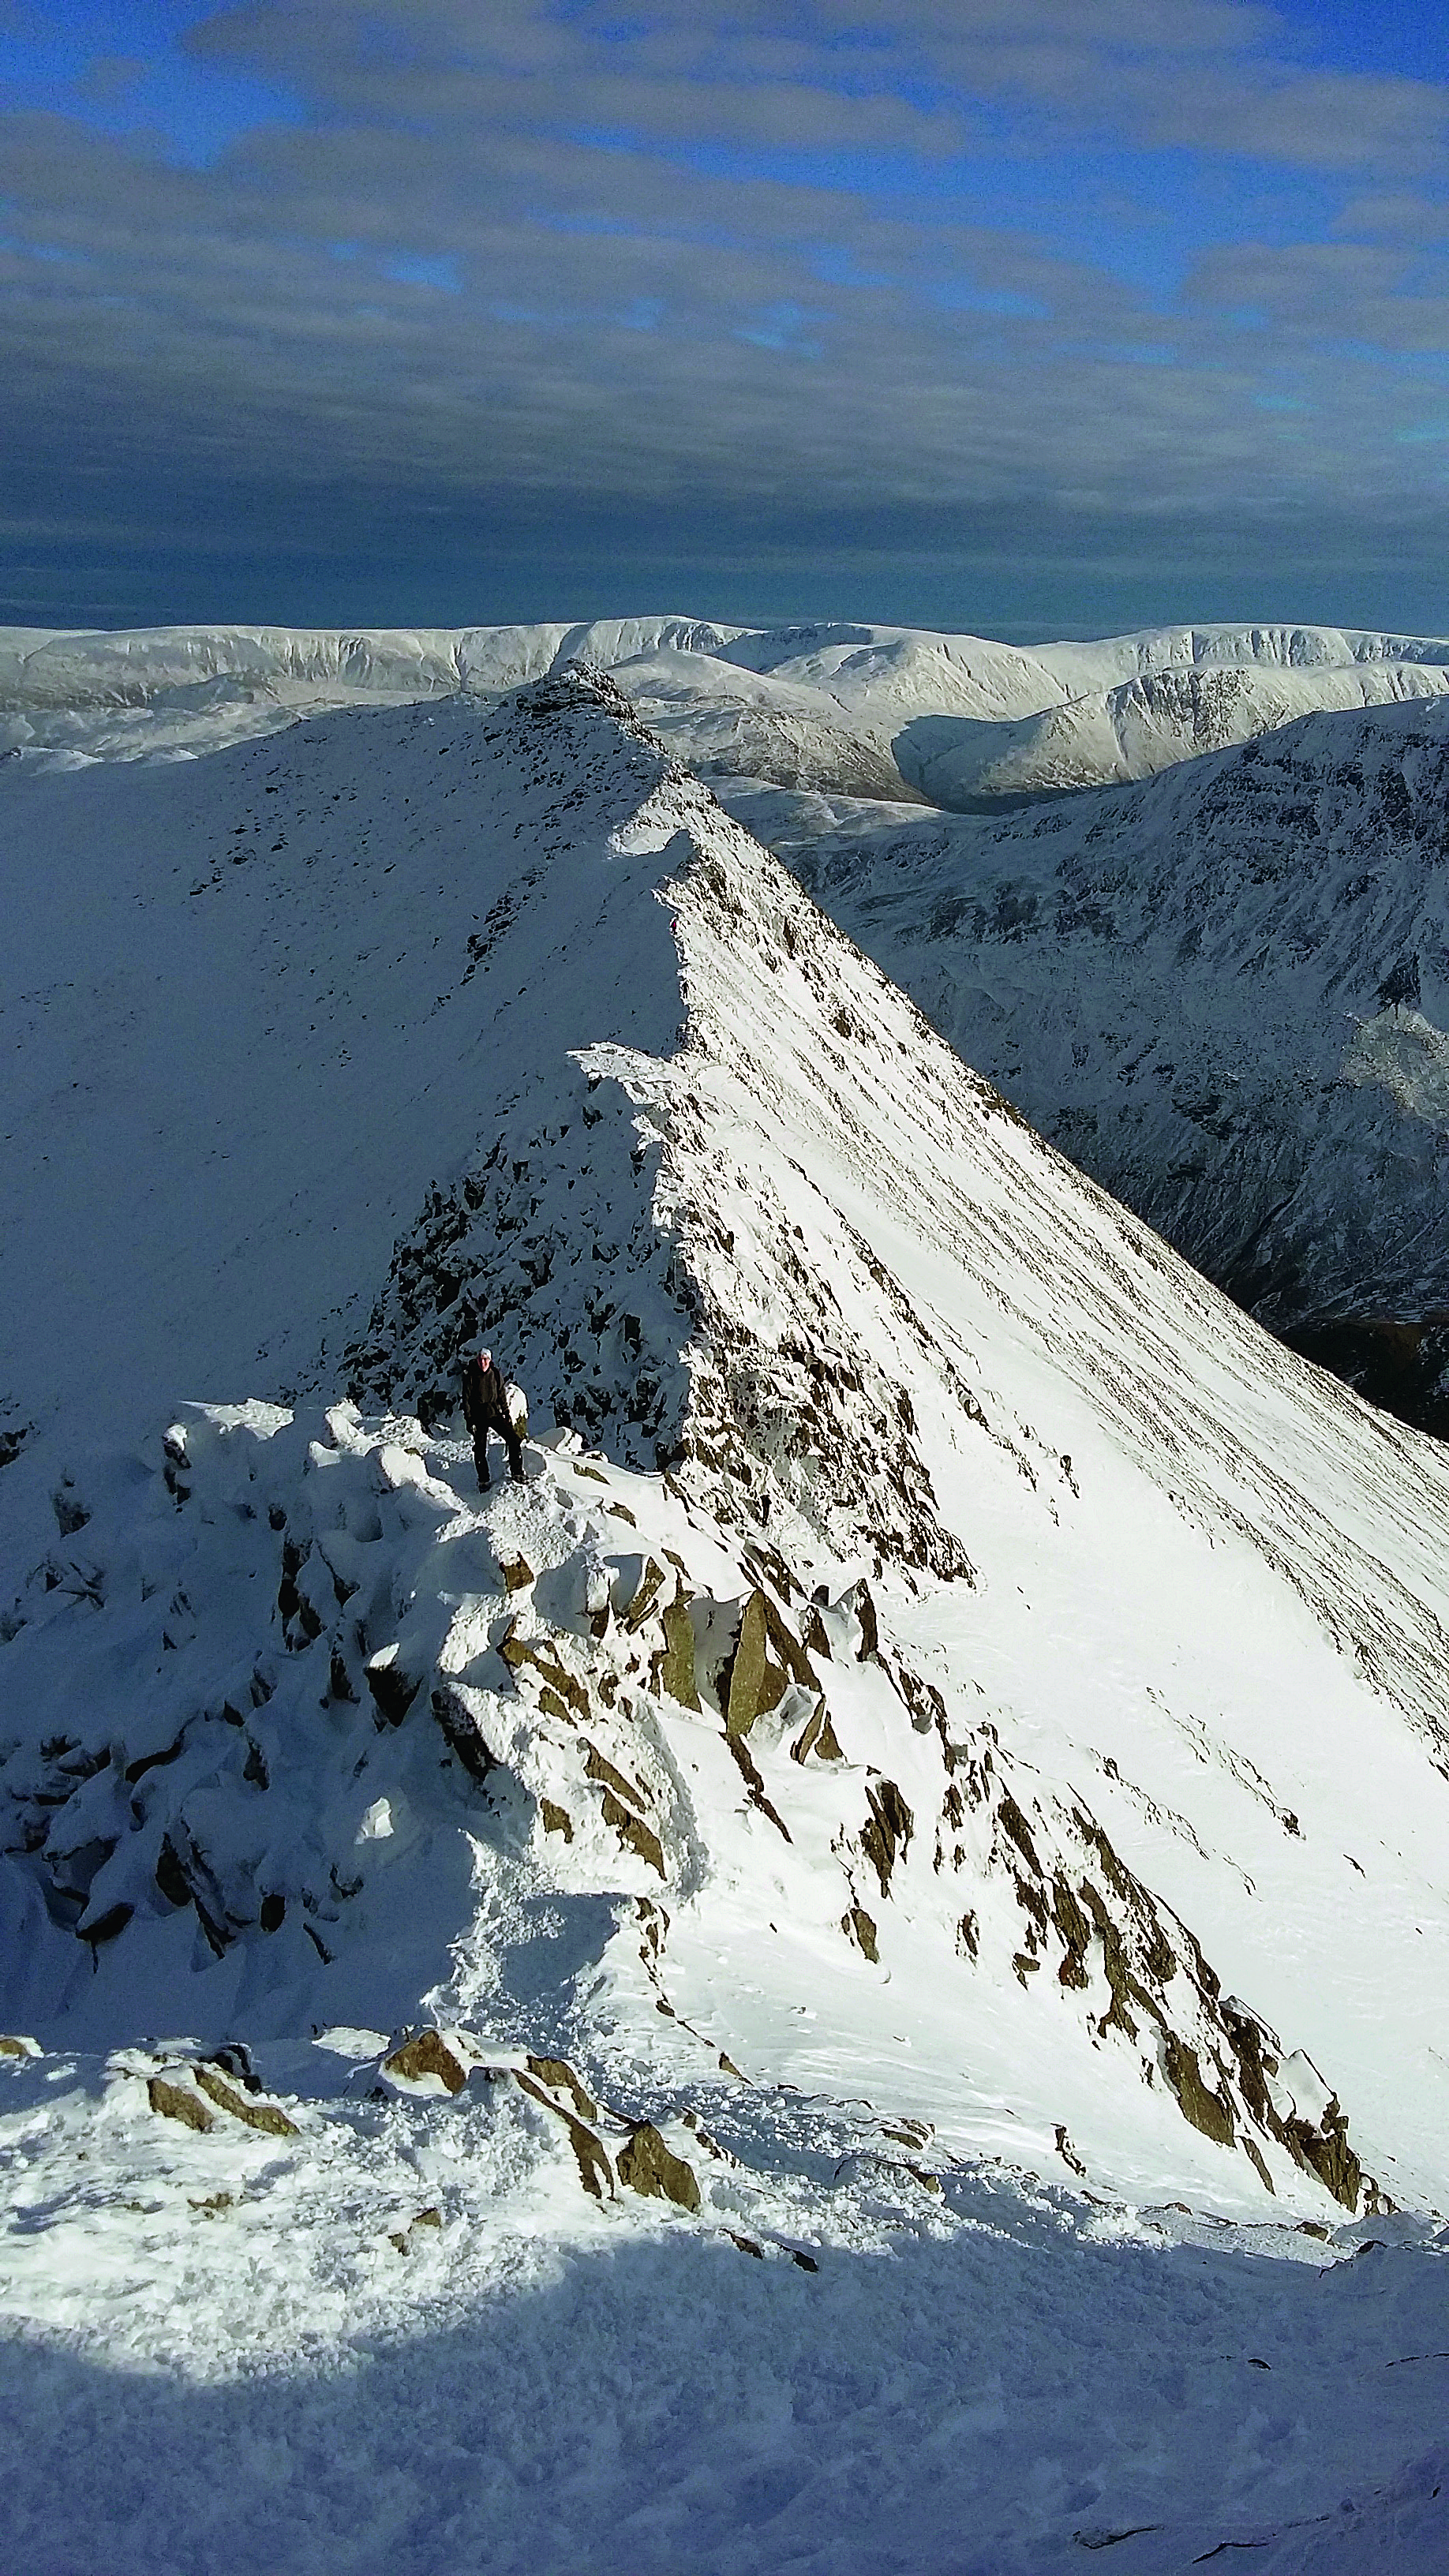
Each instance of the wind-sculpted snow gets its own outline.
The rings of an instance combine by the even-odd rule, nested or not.
[[[1050,1969],[1060,2029],[1037,2021],[1016,2078],[1046,2152],[1057,2107],[1091,2155],[1100,2077],[1081,2045],[1112,2036],[1102,2067],[1109,2092],[1128,2067],[1155,2097],[1144,2117],[1184,2176],[1215,2161],[1174,2134],[1178,2115],[1220,2151],[1239,2143],[1262,2184],[1294,2195],[1305,2175],[1354,2212],[1364,2188],[1336,2097],[1243,2006],[1227,2004],[1192,1935],[1138,1883],[1080,1802],[1042,1793],[956,1681],[948,1696],[882,1639],[868,1586],[809,1603],[777,1551],[705,1536],[681,1489],[625,1477],[571,1443],[535,1454],[531,1486],[471,1508],[457,1491],[466,1443],[428,1444],[405,1419],[367,1425],[345,1404],[313,1422],[256,1406],[200,1409],[167,1432],[158,1469],[60,1513],[75,1526],[10,1612],[6,1638],[32,1710],[29,1740],[7,1760],[6,2018],[110,2046],[177,2015],[211,2039],[283,2040],[328,2015],[346,2026],[407,2025],[424,1996],[448,2029],[482,2023],[494,2042],[601,2067],[606,2091],[661,2075],[659,2047],[637,2036],[638,2011],[659,2005],[680,2025],[672,2078],[717,2087],[724,2053],[754,2059],[760,2035],[699,1991],[699,1946],[715,1936],[722,1882],[767,1866],[788,1890],[792,1943],[840,1951],[833,1982],[850,1990],[849,1954],[913,1971],[906,2018],[940,2013],[924,1971],[962,1990],[957,2020]],[[601,1974],[617,1991],[604,2018],[580,2006]],[[543,1958],[521,1978],[519,1956],[551,1917]],[[686,1914],[676,1982],[674,1916]]]
[[[42,2342],[205,2380],[410,2348],[423,2423],[485,2371],[493,2444],[520,2463],[505,2564],[559,2563],[558,2534],[628,2532],[631,2567],[775,2565],[787,2502],[729,2507],[732,2557],[704,2533],[697,2346],[727,2375],[819,2291],[785,2413],[826,2383],[834,2266],[859,2264],[859,2333],[893,2355],[910,2249],[940,2248],[942,2296],[975,2344],[967,2240],[1028,2343],[1067,2247],[1197,2249],[1211,2211],[1253,2280],[1210,2312],[1243,2378],[1192,2416],[1194,2441],[1230,2449],[1280,2359],[1259,2282],[1386,2235],[1415,2356],[1446,2179],[1447,1464],[1254,1326],[1041,1140],[590,670],[499,700],[336,715],[209,760],[7,779],[11,847],[38,909],[22,959],[21,1241],[0,1593],[0,2063],[18,2215],[4,2296]],[[1054,2567],[1126,2534],[1151,2569],[1339,2511],[1349,2441],[1363,2514],[1433,2530],[1435,2413],[1416,2391],[1303,2448],[1253,2437],[1225,2524],[1210,2466],[1143,2471],[1074,2367],[1070,2448],[1108,2463],[992,2516],[979,2569]],[[483,1337],[530,1398],[525,1481],[477,1491],[452,1368]],[[429,2506],[395,2473],[409,2574],[457,2562],[475,2473],[460,2442]],[[931,2460],[977,2437],[933,2406],[895,2433],[919,2468],[895,2560],[945,2566]],[[595,2466],[555,2494],[557,2388],[607,2387]],[[1197,2256],[1155,2277],[1161,2350],[1186,2357],[1204,2330]],[[632,2391],[675,2425],[662,2481],[619,2428]],[[69,2494],[116,2416],[75,2389]],[[698,2335],[671,2305],[714,2259],[734,2268]],[[254,2520],[257,2566],[310,2565],[267,2505]],[[362,2459],[371,2362],[330,2447]],[[605,2253],[576,2323],[547,2286]],[[819,2576],[866,2567],[836,2511]],[[638,2326],[596,2323],[638,2264]],[[744,2428],[750,2480],[797,2468]],[[180,2338],[179,2280],[219,2346]],[[510,2300],[507,2353],[477,2358]],[[92,1243],[65,1213],[82,1174]],[[641,2534],[644,2486],[672,2500]]]

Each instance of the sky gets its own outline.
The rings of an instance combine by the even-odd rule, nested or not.
[[[1283,617],[1449,633],[1449,0],[537,0],[0,0],[0,621],[111,627],[182,619],[440,625],[677,609],[741,622],[860,617],[1029,638],[1107,632],[1165,619]]]

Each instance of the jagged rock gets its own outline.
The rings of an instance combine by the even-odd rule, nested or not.
[[[1284,2124],[1285,2141],[1301,2165],[1317,2174],[1334,2197],[1352,2213],[1357,2207],[1363,2176],[1360,2161],[1347,2142],[1347,2122],[1335,2095],[1329,2102],[1318,2128],[1300,2118],[1289,2118]]]
[[[397,1660],[398,1647],[394,1644],[382,1649],[368,1661],[364,1669],[367,1684],[378,1710],[380,1720],[394,1727],[402,1723],[420,1687],[420,1680],[407,1673]]]
[[[418,2082],[431,2076],[439,2079],[451,2096],[461,2092],[467,2084],[467,2072],[434,2028],[417,2032],[383,2062],[383,2072],[407,2082]]]
[[[802,1766],[812,1753],[821,1761],[836,1762],[844,1759],[829,1712],[822,1697],[799,1737],[790,1746],[791,1758]]]
[[[1174,2032],[1165,2031],[1162,2040],[1163,2068],[1185,2118],[1205,2135],[1230,2148],[1234,2143],[1235,2128],[1230,2101],[1207,2087],[1202,2078],[1196,2050],[1178,2038]]]
[[[1276,2188],[1269,2168],[1258,2146],[1251,2136],[1245,2131],[1241,2139],[1242,2147],[1269,2193],[1276,2196]]]
[[[156,1887],[169,1903],[176,1907],[184,1907],[192,1901],[192,1888],[170,1836],[163,1834],[154,1873]]]
[[[1054,1880],[1052,1918],[1064,1943],[1064,1955],[1058,1969],[1058,1979],[1061,1986],[1082,1989],[1088,1986],[1089,1980],[1084,1962],[1092,1934],[1092,1925],[1071,1891],[1063,1873],[1058,1872]]]
[[[209,2066],[199,2064],[192,2067],[193,2080],[212,2102],[248,2127],[268,2135],[289,2136],[298,2134],[297,2125],[275,2104],[251,2100],[237,2091]]]
[[[527,2060],[528,2071],[541,2083],[556,2091],[568,2091],[580,2116],[588,2122],[598,2119],[598,2108],[567,2061],[530,2055]]]
[[[546,1834],[560,1834],[566,1842],[572,1842],[574,1837],[573,1822],[567,1810],[544,1796],[540,1801],[540,1810]]]
[[[681,1584],[662,1614],[665,1646],[662,1656],[656,1659],[654,1670],[656,1685],[681,1705],[696,1712],[701,1708],[696,1679],[696,1646],[694,1629],[689,1610],[690,1596]]]
[[[526,1666],[536,1671],[542,1684],[566,1704],[564,1710],[553,1712],[566,1716],[570,1710],[585,1718],[589,1710],[588,1692],[582,1682],[567,1670],[555,1653],[510,1631],[499,1644],[498,1651],[503,1660],[515,1674]]]
[[[664,1570],[651,1555],[647,1561],[640,1583],[632,1599],[622,1614],[621,1623],[626,1632],[635,1633],[649,1615],[664,1577]]]
[[[617,1769],[592,1743],[585,1739],[587,1758],[585,1768],[587,1777],[604,1785],[636,1808],[641,1808],[648,1802],[644,1792]]]
[[[864,1661],[875,1658],[879,1650],[878,1622],[874,1602],[867,1583],[862,1578],[842,1598],[841,1606],[852,1610],[859,1623],[861,1635],[857,1659]]]
[[[757,1587],[745,1604],[735,1651],[729,1666],[725,1714],[727,1734],[736,1739],[746,1736],[759,1715],[777,1704],[787,1684],[786,1670],[770,1658],[768,1607],[764,1593]]]
[[[498,1766],[480,1731],[476,1718],[455,1686],[445,1683],[433,1690],[430,1701],[432,1713],[451,1750],[470,1777],[481,1787]]]
[[[515,2079],[525,2095],[565,2124],[578,2166],[582,2186],[589,2195],[599,2200],[614,2193],[614,2171],[602,2142],[586,2123],[564,2108],[530,2076],[520,2072]]]
[[[148,2080],[148,2100],[153,2111],[202,2133],[209,2132],[215,2125],[213,2112],[194,2093],[158,2075]]]
[[[657,1835],[635,1815],[606,1787],[603,1791],[601,1805],[603,1818],[616,1832],[622,1842],[657,1871],[661,1878],[668,1878],[663,1850]]]
[[[618,2151],[617,2166],[620,2179],[643,2196],[662,2197],[691,2212],[699,2210],[701,2197],[698,2184],[691,2165],[671,2152],[657,2128],[646,2121],[635,2125],[625,2146]]]
[[[998,1809],[999,1820],[1028,1863],[1035,1876],[1040,1879],[1043,1874],[1027,1822],[1016,1802],[1008,1792],[1002,1795]]]
[[[787,1842],[792,1840],[787,1827],[765,1792],[763,1779],[750,1753],[744,1735],[726,1732],[725,1742],[746,1783],[750,1803],[768,1817]]]
[[[842,1919],[842,1929],[854,1940],[868,1960],[878,1965],[877,1928],[873,1919],[859,1905],[850,1907]]]
[[[767,1594],[762,1592],[765,1623],[770,1644],[777,1659],[795,1682],[805,1688],[818,1692],[820,1685],[807,1653]],[[777,1579],[786,1572],[776,1559]]]
[[[872,1813],[860,1836],[861,1847],[878,1875],[883,1898],[889,1895],[890,1881],[898,1851],[903,1854],[909,1843],[913,1829],[913,1816],[896,1783],[882,1778],[867,1785],[867,1796]]]

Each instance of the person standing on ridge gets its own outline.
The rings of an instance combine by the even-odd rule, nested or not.
[[[524,1481],[524,1467],[520,1437],[509,1410],[505,1382],[487,1347],[469,1358],[463,1368],[462,1409],[472,1440],[480,1493],[489,1489],[490,1479],[487,1457],[487,1445],[489,1430],[496,1431],[505,1443],[511,1480]]]

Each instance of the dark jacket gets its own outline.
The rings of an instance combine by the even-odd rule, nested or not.
[[[469,1431],[476,1436],[490,1428],[509,1433],[512,1428],[507,1406],[505,1382],[495,1360],[485,1373],[475,1355],[463,1369],[462,1408]]]

